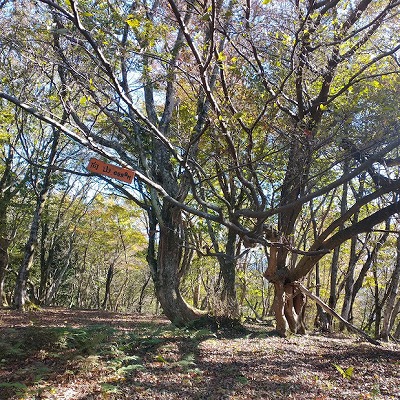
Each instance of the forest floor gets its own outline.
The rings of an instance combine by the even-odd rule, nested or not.
[[[212,332],[208,330],[189,330],[176,328],[163,318],[92,311],[56,309],[47,309],[28,313],[0,310],[0,400],[31,399],[87,400],[92,399],[198,399],[321,399],[400,399],[400,346],[392,343],[375,346],[351,336],[313,334],[281,338],[273,335],[269,326],[249,326],[247,332]]]

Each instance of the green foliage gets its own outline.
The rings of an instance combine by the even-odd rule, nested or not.
[[[119,386],[110,384],[108,383],[101,383],[102,392],[106,394],[120,394],[121,392]]]
[[[6,390],[10,390],[16,395],[19,397],[23,396],[28,390],[28,387],[24,384],[20,382],[0,382],[0,391]]]
[[[10,107],[5,107],[0,110],[0,144],[6,142],[8,142],[11,136],[11,126],[14,121],[14,115],[9,108]]]
[[[333,364],[333,365],[343,378],[350,380],[353,376],[354,368],[353,366],[348,367],[347,369],[343,369],[342,367],[336,364]]]
[[[67,327],[42,328],[33,326],[17,330],[8,330],[7,336],[0,336],[0,353],[2,358],[8,360],[17,359],[24,356],[29,357],[29,354],[42,350],[50,352],[56,352],[62,350],[73,350],[72,356],[89,356],[108,350],[108,346],[103,343],[109,343],[115,332],[114,328],[102,325],[93,325],[82,328],[65,328]]]
[[[240,384],[244,385],[248,384],[249,380],[243,375],[238,375],[236,379]]]
[[[192,353],[188,353],[183,356],[182,359],[174,363],[172,363],[172,366],[178,367],[179,369],[184,371],[186,372],[190,370],[194,370],[196,368],[195,355]]]
[[[154,359],[157,362],[163,363],[167,363],[167,360],[161,355],[156,355]]]
[[[74,349],[78,353],[84,355],[93,355],[98,353],[102,351],[104,342],[108,342],[115,332],[114,328],[107,326],[101,325],[97,326],[95,325],[84,328],[78,328],[66,333],[65,338],[66,340],[65,347]]]

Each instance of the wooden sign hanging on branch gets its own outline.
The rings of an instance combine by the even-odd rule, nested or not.
[[[126,168],[122,168],[99,160],[95,158],[91,158],[87,167],[86,168],[91,172],[107,176],[111,178],[114,178],[127,183],[132,183],[135,173],[135,171]]]

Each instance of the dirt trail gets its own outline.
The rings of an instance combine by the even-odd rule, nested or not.
[[[216,399],[302,399],[400,399],[400,345],[386,344],[379,347],[360,341],[357,337],[309,335],[292,337],[284,339],[273,336],[265,327],[252,334],[226,335],[205,330],[193,331],[178,329],[162,318],[81,310],[48,309],[24,314],[0,309],[0,400],[31,399],[87,400],[92,399]]]

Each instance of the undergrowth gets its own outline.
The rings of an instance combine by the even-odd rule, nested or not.
[[[162,325],[147,323],[138,325],[127,331],[121,330],[105,325],[91,325],[79,328],[61,327],[41,327],[9,328],[0,330],[0,368],[10,371],[5,382],[0,380],[0,399],[28,399],[35,398],[45,391],[50,392],[55,391],[50,382],[57,376],[75,376],[95,371],[104,376],[100,386],[106,396],[119,394],[118,383],[136,371],[146,370],[146,364],[143,358],[165,361],[159,354],[161,348],[171,342],[183,341],[189,353],[183,352],[180,359],[170,366],[186,370],[195,367],[193,349],[201,340],[214,335],[209,329],[198,329],[178,328],[172,325]]]

